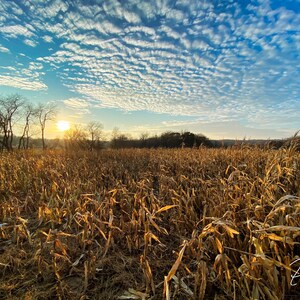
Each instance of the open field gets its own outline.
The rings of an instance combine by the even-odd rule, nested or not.
[[[119,150],[106,150],[99,152],[66,153],[57,151],[0,153],[0,299],[119,299],[228,299],[300,299],[300,279],[295,276],[300,264],[297,260],[300,254],[300,153],[292,146],[278,151],[246,148],[238,149]]]

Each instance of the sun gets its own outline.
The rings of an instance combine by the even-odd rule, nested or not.
[[[56,125],[57,125],[58,130],[63,132],[69,129],[70,129],[70,123],[67,121],[65,121],[61,120],[63,121],[58,121]]]

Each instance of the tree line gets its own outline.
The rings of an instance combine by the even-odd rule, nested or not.
[[[25,98],[18,94],[14,94],[6,97],[0,97],[0,151],[10,151],[15,148],[22,149],[27,149],[31,147],[38,147],[47,148],[47,141],[52,148],[64,148],[68,150],[75,150],[79,149],[90,150],[108,148],[118,149],[123,148],[176,148],[185,147],[189,148],[202,146],[209,147],[231,147],[250,146],[267,147],[277,149],[283,146],[291,143],[297,141],[299,146],[299,139],[298,132],[291,139],[273,140],[245,140],[240,141],[232,140],[221,140],[223,141],[210,140],[202,134],[196,134],[189,132],[174,132],[168,131],[158,135],[150,136],[146,133],[142,134],[139,138],[133,138],[121,132],[116,128],[112,131],[112,137],[109,141],[105,140],[103,132],[103,125],[99,122],[89,122],[86,126],[75,125],[69,130],[65,132],[64,139],[60,140],[56,139],[50,141],[45,138],[45,131],[48,121],[55,119],[57,112],[57,106],[53,103],[41,103],[34,105],[28,102]]]
[[[194,147],[205,146],[210,147],[215,146],[208,138],[201,134],[196,134],[189,132],[173,132],[169,131],[165,132],[160,135],[150,136],[145,133],[138,138],[132,138],[122,133],[116,128],[112,131],[112,137],[110,141],[104,141],[103,126],[100,122],[90,122],[85,126],[76,125],[65,132],[63,141],[56,143],[56,146],[63,147],[68,150],[74,150],[81,149],[88,150],[101,149],[109,147],[114,149],[125,148],[156,148],[160,147],[165,148]],[[22,149],[26,149],[30,148],[30,141],[33,141],[32,136],[37,136],[34,130],[38,130],[42,148],[46,148],[45,130],[49,120],[55,120],[57,112],[57,106],[53,103],[41,103],[37,105],[32,104],[19,94],[4,97],[0,97],[0,150],[5,150],[10,151],[14,148]]]
[[[167,131],[159,135],[150,136],[148,133],[141,134],[139,138],[133,138],[125,134],[120,132],[118,128],[114,128],[112,132],[112,136],[110,140],[106,141],[102,130],[103,128],[102,124],[98,122],[91,122],[86,126],[84,127],[76,125],[65,133],[64,142],[64,148],[68,150],[87,149],[91,150],[96,149],[110,148],[114,149],[131,148],[197,148],[201,146],[212,148],[233,148],[254,147],[280,149],[280,147],[288,145],[296,141],[299,143],[299,137],[294,136],[292,139],[272,140],[211,140],[202,134],[196,134],[188,131],[178,132]]]
[[[140,138],[133,138],[123,133],[119,132],[118,127],[113,129],[111,141],[105,141],[104,136],[102,131],[103,127],[101,123],[95,122],[90,122],[86,127],[78,126],[80,125],[75,126],[66,132],[64,138],[64,147],[68,150],[76,150],[80,149],[85,150],[101,149],[106,148],[118,149],[127,148],[178,148],[189,147],[189,148],[202,146],[213,147],[213,143],[206,137],[200,134],[196,134],[189,132],[170,132],[172,131],[165,132],[160,135],[149,136],[149,135],[145,133],[140,136]]]
[[[139,139],[134,139],[130,138],[123,134],[115,134],[112,139],[110,143],[111,148],[116,148],[114,149],[123,148],[185,148],[183,147],[190,148],[204,146],[209,147],[213,147],[213,144],[208,138],[201,134],[195,134],[187,131],[179,133],[180,132],[174,132],[168,131],[158,135],[150,136],[147,134],[142,134]]]

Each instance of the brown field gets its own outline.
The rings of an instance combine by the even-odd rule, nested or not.
[[[241,148],[237,149],[114,150],[72,153],[53,151],[26,151],[0,154],[0,299],[269,299],[300,299],[300,278],[295,276],[300,264],[297,260],[300,255],[300,155],[293,146],[279,150]]]

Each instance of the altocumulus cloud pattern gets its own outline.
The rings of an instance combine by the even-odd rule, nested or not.
[[[48,88],[43,80],[46,67],[51,69],[67,89],[79,96],[65,101],[65,105],[79,109],[86,109],[91,106],[118,108],[125,111],[147,110],[152,112],[195,117],[204,122],[221,121],[243,121],[247,126],[276,127],[280,123],[281,128],[299,127],[298,117],[300,109],[300,1],[217,1],[181,0],[175,1],[153,0],[104,1],[18,0],[0,2],[0,52],[5,53],[16,51],[12,46],[16,39],[21,39],[25,49],[30,48],[33,54],[27,67],[10,66],[2,67],[0,75],[0,85],[12,86],[30,90],[42,90]]]

